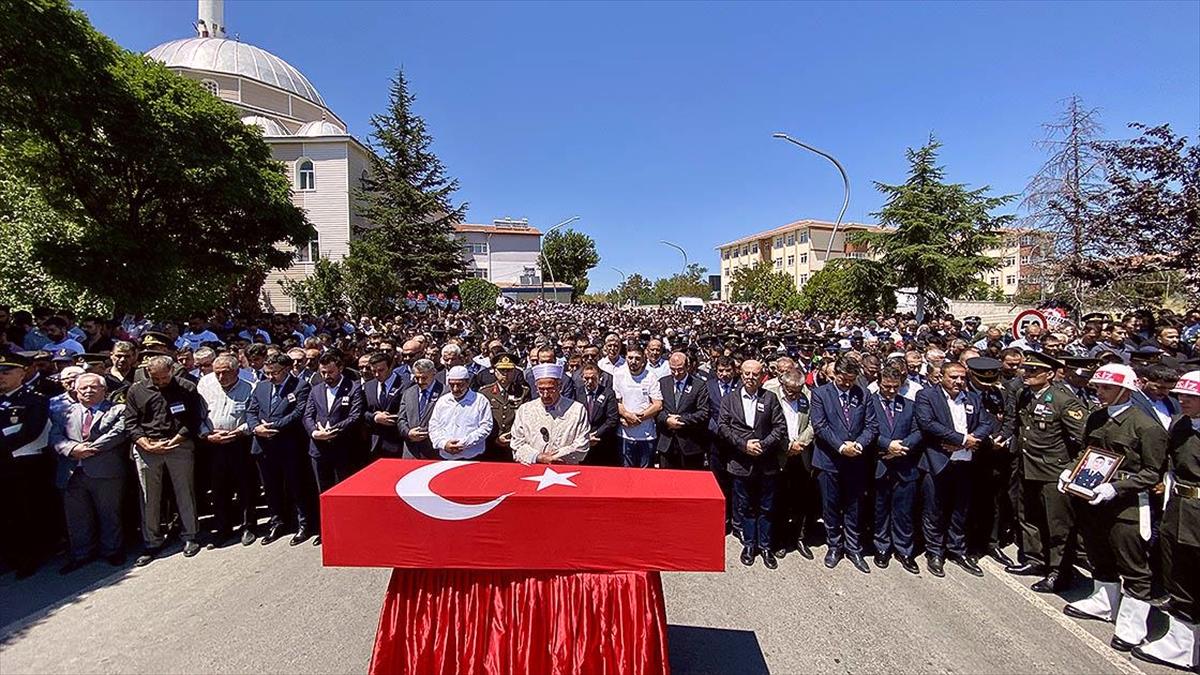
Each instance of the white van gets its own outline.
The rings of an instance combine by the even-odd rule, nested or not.
[[[694,312],[699,312],[703,310],[705,303],[701,298],[695,297],[678,297],[675,303],[677,309]]]

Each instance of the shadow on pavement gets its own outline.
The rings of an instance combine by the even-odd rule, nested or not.
[[[757,638],[753,631],[690,626],[668,625],[668,632],[670,668],[673,673],[683,674],[694,673],[714,674],[767,675],[769,671]]]

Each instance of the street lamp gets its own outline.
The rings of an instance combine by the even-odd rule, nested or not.
[[[614,267],[610,268],[615,271],[621,275],[622,280],[621,285],[619,288],[623,288],[627,280],[627,276],[621,269]],[[618,292],[618,299],[620,300],[621,296],[621,292]],[[618,302],[618,306],[620,306],[621,302]]]
[[[683,271],[686,276],[688,265],[688,257],[686,251],[680,246],[674,243],[660,239],[660,243],[664,244],[677,250],[682,254],[684,262],[684,266]]]
[[[842,177],[844,185],[844,197],[843,204],[836,221],[825,253],[827,263],[831,254],[832,246],[848,204],[850,196],[850,185],[847,173],[841,163],[830,154],[795,139],[781,132],[777,132],[772,136],[787,141],[821,156],[832,162],[839,171]]]
[[[552,284],[556,284],[552,269],[544,253],[544,238],[559,228],[578,220],[581,216],[575,215],[549,228],[543,235],[539,243],[539,254],[551,277]],[[544,304],[545,299],[544,276],[539,275],[540,291],[541,300]],[[557,302],[557,288],[555,285],[555,298]]]

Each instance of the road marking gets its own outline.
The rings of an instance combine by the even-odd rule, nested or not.
[[[1128,675],[1146,675],[1146,673],[1102,641],[1081,627],[1071,618],[1016,580],[995,562],[985,558],[978,561],[985,567],[1001,582],[1077,638],[1088,647],[1120,671]]]

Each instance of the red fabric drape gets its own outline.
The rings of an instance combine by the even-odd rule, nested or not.
[[[384,601],[370,667],[372,675],[400,673],[443,674],[608,674],[653,675],[669,672],[665,608],[660,576],[657,572],[575,573],[492,571],[395,569]]]

